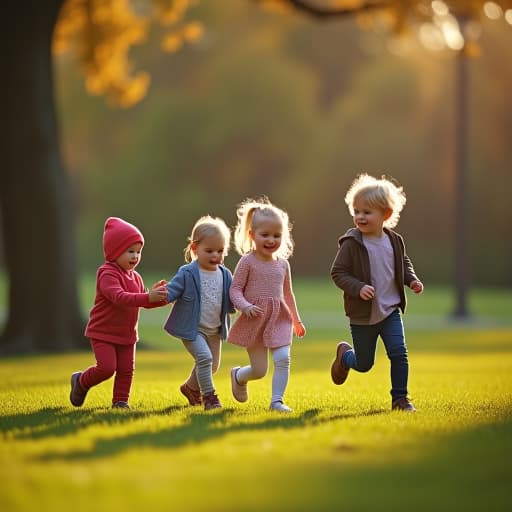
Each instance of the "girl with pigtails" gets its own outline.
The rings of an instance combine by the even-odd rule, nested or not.
[[[232,392],[235,399],[240,402],[248,401],[247,382],[265,377],[268,370],[268,355],[271,354],[274,365],[270,411],[291,412],[291,408],[284,403],[284,394],[289,380],[290,360],[290,351],[293,334],[301,338],[307,333],[298,313],[292,286],[290,267],[288,260],[294,250],[288,214],[274,205],[266,197],[258,199],[246,199],[239,207],[237,211],[238,222],[234,237],[235,247],[241,256],[234,273],[230,293],[232,303],[241,313],[233,325],[228,338],[229,342],[246,348],[249,358],[250,364],[242,367],[238,366],[231,369]]]

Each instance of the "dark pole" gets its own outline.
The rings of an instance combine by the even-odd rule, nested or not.
[[[454,224],[455,230],[454,236],[455,244],[455,279],[456,303],[454,314],[456,318],[464,319],[469,317],[467,302],[469,286],[470,253],[469,246],[469,213],[468,176],[468,164],[467,160],[468,148],[468,62],[465,45],[459,52],[456,61],[456,71],[455,104],[456,108],[455,137],[455,160],[454,195],[455,201],[454,210],[455,220]],[[462,16],[458,19],[462,34],[466,38],[466,18]]]

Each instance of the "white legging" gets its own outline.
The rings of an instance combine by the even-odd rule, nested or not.
[[[213,377],[219,367],[221,354],[221,342],[219,334],[213,335],[207,335],[203,333],[199,333],[194,341],[182,340],[184,345],[193,357],[196,362],[186,383],[192,389],[201,391],[202,395],[206,395],[215,392]]]
[[[271,402],[282,401],[289,380],[290,360],[290,345],[288,345],[272,349],[258,345],[259,346],[249,347],[247,349],[250,361],[250,365],[242,367],[237,371],[237,380],[241,383],[246,383],[247,381],[259,379],[265,376],[268,370],[268,351],[270,350],[274,364],[274,372],[272,380],[272,395]]]

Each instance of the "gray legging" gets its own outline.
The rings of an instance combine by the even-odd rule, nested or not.
[[[221,353],[221,343],[220,334],[211,335],[207,335],[203,333],[199,333],[194,341],[186,340],[182,340],[185,347],[194,358],[195,364],[189,377],[185,383],[194,390],[200,390],[203,396],[215,392],[215,388],[213,382],[213,375],[219,368]]]
[[[268,348],[261,345],[257,345],[252,347],[247,347],[247,351],[250,359],[250,365],[240,368],[237,373],[237,380],[241,383],[246,383],[250,380],[260,379],[266,375],[268,370],[268,353],[271,353],[274,364],[274,371],[272,381],[272,392],[271,403],[283,401],[284,394],[288,383],[290,366],[290,352],[291,346],[288,345],[276,348]]]

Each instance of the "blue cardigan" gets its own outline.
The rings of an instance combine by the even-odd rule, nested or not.
[[[163,328],[170,334],[181,339],[192,341],[198,336],[198,326],[200,318],[201,304],[199,265],[196,260],[179,268],[175,276],[167,283],[168,301],[175,303]],[[226,340],[230,324],[229,314],[235,312],[229,296],[229,291],[232,279],[232,273],[225,267],[219,264],[223,277],[223,294],[221,312],[221,339]]]

